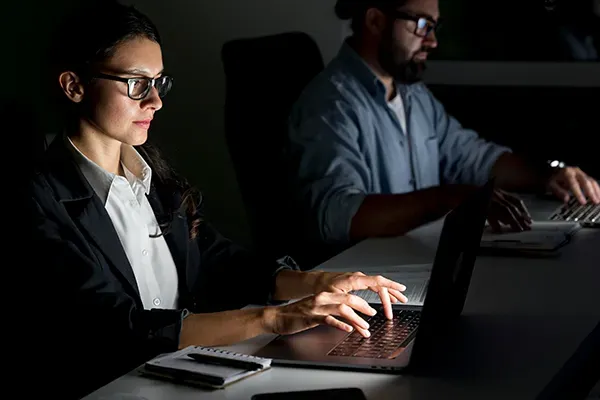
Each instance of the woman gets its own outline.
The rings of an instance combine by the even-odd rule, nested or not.
[[[346,331],[356,330],[368,337],[368,325],[355,311],[371,316],[375,311],[363,300],[348,293],[353,290],[370,289],[378,292],[391,319],[391,302],[406,302],[404,286],[381,277],[368,277],[361,273],[343,274],[298,271],[291,260],[265,261],[220,236],[200,214],[198,197],[184,179],[176,175],[155,149],[146,143],[151,122],[174,81],[164,73],[159,34],[150,20],[133,8],[112,4],[94,8],[69,20],[68,35],[54,56],[59,65],[55,78],[67,108],[67,134],[54,140],[38,167],[32,181],[33,225],[41,299],[52,299],[41,308],[52,329],[43,328],[43,336],[62,361],[60,392],[81,396],[160,353],[191,345],[226,345],[266,333],[293,334],[325,323]],[[265,304],[261,308],[239,309],[248,304]],[[302,300],[289,304],[281,303],[292,298]]]

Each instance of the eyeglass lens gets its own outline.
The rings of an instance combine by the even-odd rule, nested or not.
[[[425,18],[419,18],[417,22],[417,25],[415,33],[416,35],[424,37],[428,35],[436,28],[436,24],[433,23]]]
[[[141,99],[147,96],[151,89],[151,80],[143,78],[129,80],[129,92],[131,97],[137,99]],[[158,91],[159,97],[164,97],[168,92],[171,88],[172,84],[172,80],[167,76],[162,76],[164,77],[157,78],[155,82],[155,86]]]

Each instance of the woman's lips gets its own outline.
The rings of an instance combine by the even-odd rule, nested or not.
[[[136,121],[133,123],[140,127],[144,129],[149,129],[151,124],[151,121],[153,120],[146,120],[142,121]]]

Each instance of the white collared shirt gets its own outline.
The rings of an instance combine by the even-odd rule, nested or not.
[[[121,154],[121,163],[126,177],[119,176],[108,172],[85,156],[67,136],[69,146],[81,171],[103,203],[117,233],[134,273],[144,309],[149,310],[154,308],[167,309],[176,309],[178,298],[178,277],[176,267],[169,248],[163,236],[151,237],[161,232],[153,210],[146,196],[150,191],[152,175],[152,169],[132,146],[122,145]]]

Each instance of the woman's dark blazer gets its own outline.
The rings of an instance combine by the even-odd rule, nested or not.
[[[189,219],[178,213],[165,237],[177,268],[179,280],[179,305],[177,310],[144,310],[131,266],[104,206],[75,163],[64,141],[56,138],[36,168],[31,182],[32,236],[31,256],[34,260],[31,279],[38,285],[31,295],[37,297],[40,339],[52,348],[50,352],[61,367],[54,371],[53,385],[64,398],[86,394],[162,352],[174,351],[178,348],[182,319],[188,312],[207,313],[240,308],[249,304],[270,304],[276,273],[283,268],[297,269],[290,258],[278,261],[265,260],[227,240],[206,222],[201,222],[198,238],[189,239]],[[148,199],[157,217],[162,217],[165,196],[174,196],[170,201],[180,201],[181,193],[158,194],[165,191],[154,181]]]

